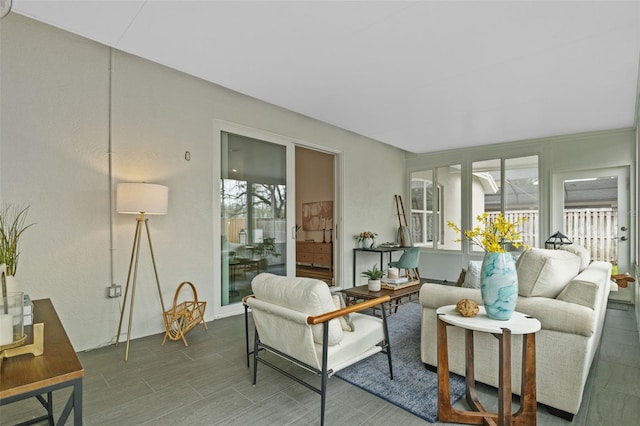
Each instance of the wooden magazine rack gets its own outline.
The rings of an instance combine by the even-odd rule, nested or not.
[[[198,300],[197,292],[195,286],[190,282],[184,281],[177,288],[174,296],[172,309],[165,311],[163,316],[166,332],[162,342],[163,346],[168,338],[173,341],[182,340],[185,346],[189,345],[184,335],[197,325],[202,323],[205,329],[208,329],[204,317],[206,302]],[[178,299],[181,289],[186,285],[190,285],[193,294],[194,300],[190,301],[186,301],[178,303]]]

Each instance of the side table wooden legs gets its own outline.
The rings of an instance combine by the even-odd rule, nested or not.
[[[517,425],[528,426],[535,426],[537,413],[535,363],[535,333],[523,334],[523,345],[521,391],[521,406],[517,413],[512,414],[511,361],[511,331],[503,327],[502,334],[493,334],[499,341],[499,392],[498,413],[488,413],[478,400],[475,386],[474,349],[473,330],[465,329],[466,389],[466,399],[473,411],[463,411],[453,408],[450,401],[450,389],[447,340],[447,324],[438,317],[438,404],[439,422],[454,422],[468,424],[483,424],[503,426]]]

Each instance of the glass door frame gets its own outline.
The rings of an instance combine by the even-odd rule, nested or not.
[[[286,150],[286,185],[287,189],[286,210],[286,230],[295,230],[295,144],[293,140],[280,135],[230,122],[219,120],[214,120],[213,154],[214,158],[213,165],[213,224],[213,279],[214,291],[213,310],[216,318],[240,314],[244,312],[242,303],[236,303],[222,306],[222,281],[221,276],[222,266],[222,248],[221,209],[222,195],[219,189],[222,169],[222,157],[221,153],[222,139],[222,132],[230,133],[274,144],[285,146]],[[286,276],[295,276],[295,233],[287,232],[287,241],[285,257],[286,261]]]
[[[628,231],[623,233],[628,239],[622,243],[618,238],[618,265],[619,271],[625,272],[630,271],[631,251],[631,244],[635,244],[633,237],[633,233],[629,231],[631,226],[630,219],[630,190],[629,183],[630,171],[628,166],[615,167],[599,169],[569,171],[553,173],[552,178],[552,192],[550,211],[550,227],[551,233],[559,230],[563,233],[564,223],[564,219],[563,215],[564,207],[564,183],[566,180],[615,176],[617,180],[618,216],[618,235],[620,236],[620,227],[626,227]]]

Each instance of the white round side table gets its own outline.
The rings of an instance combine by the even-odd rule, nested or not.
[[[535,333],[541,329],[541,322],[520,312],[514,312],[510,320],[505,321],[490,319],[482,305],[476,317],[465,317],[458,313],[454,304],[437,308],[438,324],[438,407],[439,421],[472,424],[486,424],[511,425],[515,423],[521,425],[536,425],[536,390]],[[499,341],[499,392],[498,413],[487,412],[478,399],[475,387],[473,331],[493,334]],[[447,339],[447,326],[455,326],[465,330],[466,382],[466,399],[473,411],[463,411],[453,408],[450,402],[450,390]],[[523,350],[521,390],[521,402],[519,412],[512,414],[511,363],[511,334],[523,335]]]

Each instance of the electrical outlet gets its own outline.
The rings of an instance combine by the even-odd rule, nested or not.
[[[122,286],[114,284],[108,287],[107,288],[107,296],[110,298],[116,298],[121,296],[121,287]]]

